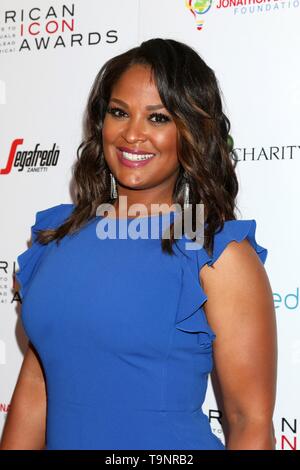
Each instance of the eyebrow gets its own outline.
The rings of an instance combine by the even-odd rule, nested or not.
[[[156,105],[150,105],[146,106],[146,109],[149,110],[157,110],[165,107],[164,106],[163,104],[158,104]],[[116,98],[111,98],[110,102],[111,101],[113,101],[117,103],[122,105],[123,106],[128,108],[128,107],[127,103],[126,103],[120,99]]]

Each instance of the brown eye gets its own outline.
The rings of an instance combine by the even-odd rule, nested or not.
[[[170,118],[166,115],[162,113],[152,113],[149,118],[152,122],[157,123],[165,123],[170,121]],[[157,120],[152,120],[152,118],[154,118]]]
[[[107,109],[107,113],[108,113],[116,117],[123,117],[124,114],[127,114],[119,108],[115,107],[108,107]]]

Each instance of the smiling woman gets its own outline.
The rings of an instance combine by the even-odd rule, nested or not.
[[[219,87],[214,72],[192,48],[177,41],[157,38],[145,42],[141,45],[108,60],[101,68],[94,81],[88,100],[85,127],[85,137],[78,149],[78,158],[74,171],[77,188],[77,202],[75,210],[66,223],[54,231],[46,231],[41,235],[40,242],[47,242],[78,230],[97,213],[97,207],[104,203],[112,203],[118,214],[119,196],[126,196],[128,207],[136,203],[144,204],[144,214],[150,213],[152,204],[178,204],[183,208],[191,205],[195,221],[197,204],[204,204],[206,230],[204,246],[212,255],[214,233],[219,227],[223,229],[223,221],[235,218],[235,199],[238,192],[238,183],[234,168],[237,162],[231,159],[227,143],[231,124],[223,111]],[[174,241],[174,235],[172,227],[170,240],[162,240],[162,250],[171,254]]]
[[[33,245],[18,257],[20,269],[17,274],[22,302],[22,319],[25,330],[35,348],[29,351],[16,389],[1,448],[41,448],[44,443],[47,449],[272,449],[274,445],[272,418],[275,395],[276,361],[276,333],[271,288],[263,265],[268,251],[255,241],[256,220],[237,220],[235,213],[238,184],[227,143],[230,125],[223,111],[219,88],[215,74],[192,48],[175,40],[155,38],[108,60],[97,74],[88,99],[84,140],[79,147],[74,171],[77,193],[76,204],[61,204],[38,212],[32,230]],[[202,410],[209,376],[214,367],[219,380],[229,432],[224,443],[213,434],[208,418]],[[191,215],[194,228],[198,226],[199,206],[203,207],[204,243],[200,243],[185,230],[177,237],[178,215]],[[119,236],[103,234],[110,215],[98,217],[98,209],[114,212]],[[32,421],[19,410],[31,408],[32,396],[37,410]],[[134,206],[140,206],[143,217],[130,218]],[[159,236],[151,236],[153,226]],[[154,204],[159,211],[151,212]]]
[[[172,189],[178,176],[180,166],[177,154],[177,130],[176,125],[168,111],[153,112],[153,109],[164,109],[155,82],[152,77],[150,68],[142,65],[134,65],[124,72],[113,88],[106,115],[103,124],[102,134],[103,138],[103,149],[106,161],[111,171],[119,183],[119,195],[127,196],[129,204],[139,202],[146,204],[154,200],[161,203],[172,204]],[[150,192],[147,198],[146,191]]]

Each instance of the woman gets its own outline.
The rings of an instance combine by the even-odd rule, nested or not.
[[[20,269],[17,275],[22,301],[22,321],[30,341],[13,397],[2,441],[3,449],[274,449],[272,418],[275,396],[276,360],[276,329],[271,288],[263,265],[268,251],[255,241],[256,220],[237,220],[234,214],[238,185],[228,148],[229,122],[223,112],[218,84],[213,72],[191,47],[176,41],[156,38],[107,61],[97,75],[88,100],[85,139],[80,146],[74,173],[77,186],[77,204],[61,204],[38,212],[32,229],[33,245],[18,257]],[[208,419],[202,410],[209,374],[214,366],[228,428],[225,445],[212,433]],[[187,249],[187,234],[176,238],[174,207],[192,210],[194,229],[198,204],[204,205],[205,243],[197,249]],[[128,234],[130,225],[143,223],[148,228],[153,224],[159,228],[159,238],[129,236],[103,237],[113,223]],[[163,237],[162,227],[170,228],[170,237]],[[150,211],[154,204],[163,204],[163,210]],[[106,202],[111,209],[98,216]]]

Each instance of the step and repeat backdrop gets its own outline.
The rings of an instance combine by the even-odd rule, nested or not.
[[[52,0],[1,0],[0,9],[0,277],[0,435],[5,421],[27,343],[20,319],[21,303],[14,275],[18,268],[17,256],[27,248],[36,212],[57,204],[72,202],[71,168],[76,158],[76,151],[82,137],[83,114],[89,90],[96,74],[106,60],[152,37],[173,38],[194,47],[217,75],[222,90],[225,110],[231,121],[240,190],[238,200],[239,218],[257,220],[256,241],[270,251],[265,266],[271,283],[277,316],[279,353],[277,398],[274,420],[278,450],[299,448],[300,337],[299,298],[299,246],[300,218],[298,214],[300,157],[299,113],[300,97],[298,52],[300,48],[300,0],[132,0],[128,1],[82,0],[68,1]],[[220,415],[210,382],[204,409],[209,416],[213,432],[223,440]],[[46,151],[47,164],[42,166],[33,161],[30,167],[24,164],[27,152]]]

